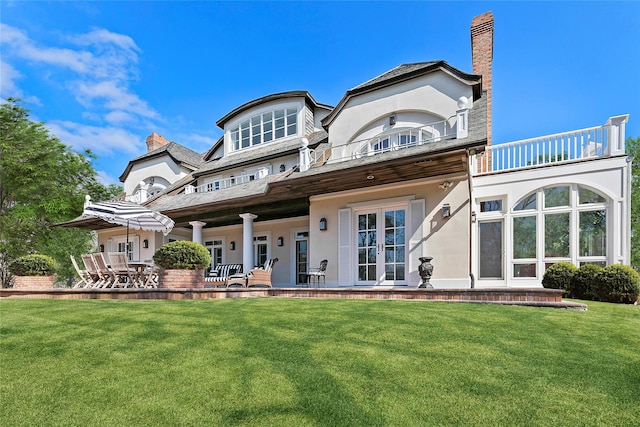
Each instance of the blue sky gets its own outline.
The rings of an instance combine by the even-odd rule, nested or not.
[[[1,44],[0,97],[22,97],[34,120],[43,121],[53,134],[75,149],[91,148],[98,157],[95,166],[105,183],[115,183],[130,159],[146,152],[144,140],[153,131],[199,152],[205,152],[223,133],[214,122],[239,105],[264,95],[291,90],[308,90],[318,102],[335,106],[345,91],[400,64],[442,59],[465,72],[472,72],[469,28],[472,17],[491,9],[495,20],[493,79],[493,142],[498,143],[600,125],[613,115],[631,114],[626,136],[640,137],[640,2],[179,2],[175,1],[47,2],[1,1],[0,6]]]

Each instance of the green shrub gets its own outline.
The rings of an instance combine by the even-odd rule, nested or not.
[[[604,268],[600,275],[600,285],[602,289],[602,301],[618,303],[633,303],[637,301],[640,290],[640,276],[632,267],[619,264],[611,265]]]
[[[572,298],[583,299],[600,300],[601,292],[599,282],[599,276],[603,269],[600,266],[592,264],[584,264],[577,270],[569,284],[568,291]]]
[[[543,277],[542,283],[545,288],[568,290],[569,284],[573,276],[578,269],[573,263],[562,261],[549,266],[546,270]],[[566,296],[571,297],[571,296],[568,292]]]
[[[19,276],[48,276],[54,274],[58,269],[58,263],[51,257],[46,255],[36,254],[32,254],[18,258],[12,262],[10,269],[12,274]]]
[[[203,269],[211,264],[211,256],[208,250],[202,245],[198,243],[190,241],[174,241],[160,247],[155,253],[153,257],[154,262],[161,267],[167,269],[185,269],[194,270]]]

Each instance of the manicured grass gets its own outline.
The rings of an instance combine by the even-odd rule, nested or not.
[[[0,424],[7,426],[255,425],[268,426],[563,425],[639,425],[640,413],[640,307],[588,302],[589,312],[541,308],[407,301],[280,299],[244,299],[176,301],[80,301],[11,299],[0,301]]]

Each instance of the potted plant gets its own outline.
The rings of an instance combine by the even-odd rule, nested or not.
[[[58,268],[57,262],[49,256],[38,254],[32,254],[18,258],[12,262],[10,269],[11,273],[15,276],[14,281],[14,289],[44,289],[53,288],[54,282],[54,275]]]
[[[198,243],[190,241],[174,241],[160,247],[154,254],[153,259],[155,264],[160,267],[159,276],[159,287],[164,288],[195,288],[204,287],[204,269],[211,264],[211,256],[208,250],[202,245]]]

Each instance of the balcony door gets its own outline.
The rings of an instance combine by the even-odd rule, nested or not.
[[[406,208],[387,208],[356,213],[356,241],[357,277],[356,284],[362,286],[390,286],[405,285],[407,280],[406,233]]]

